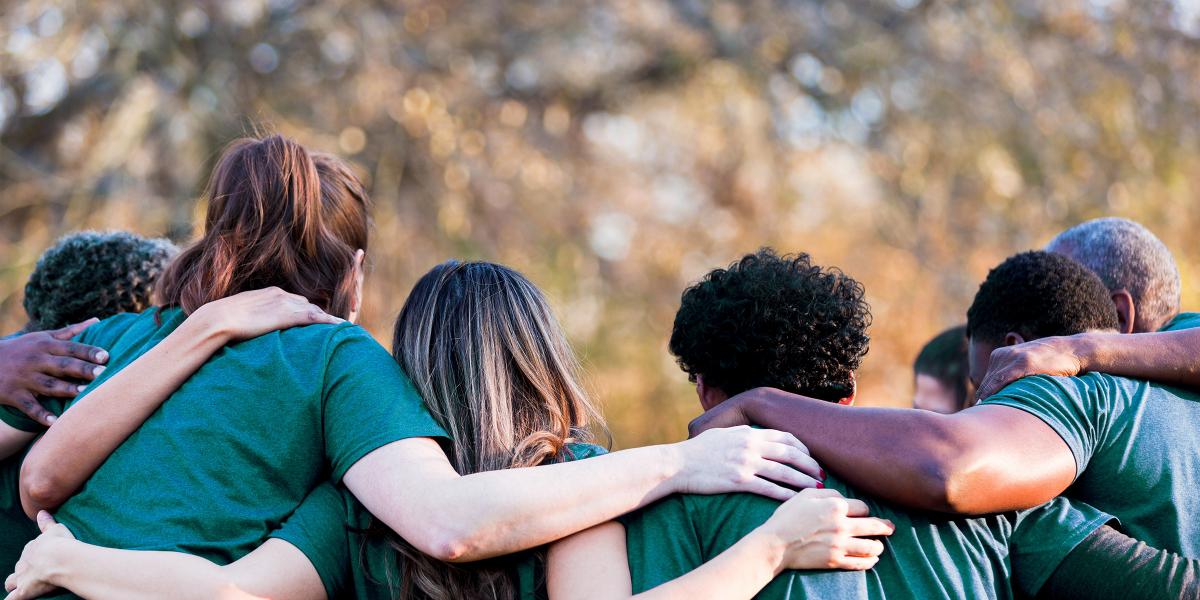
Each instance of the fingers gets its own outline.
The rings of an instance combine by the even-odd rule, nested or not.
[[[845,555],[853,557],[861,557],[866,558],[879,556],[883,553],[885,546],[880,540],[870,539],[850,538],[845,545]]]
[[[30,418],[47,427],[53,424],[57,417],[44,408],[32,394],[27,391],[21,391],[17,397],[17,404],[16,408]]]
[[[29,383],[29,390],[39,395],[48,397],[73,398],[82,390],[84,386],[66,381],[49,375],[39,374],[33,376]]]
[[[872,518],[852,518],[847,520],[847,533],[852,536],[858,538],[862,537],[889,536],[894,532],[895,528],[894,524],[886,519]]]
[[[811,454],[807,446],[802,442],[792,433],[770,429],[761,429],[755,431],[768,441],[786,445],[794,448],[807,455]]]
[[[845,557],[836,558],[830,561],[830,567],[835,569],[863,571],[871,569],[877,564],[879,559],[877,556],[871,557],[843,556]]]
[[[842,498],[842,496],[837,490],[824,488],[810,488],[801,490],[798,494],[798,496],[808,499],[823,498]]]
[[[5,583],[5,588],[6,592],[13,592],[16,588],[16,577],[15,573],[7,576]],[[14,596],[10,596],[7,598],[11,598]]]
[[[769,442],[764,445],[761,453],[763,458],[791,466],[815,480],[824,480],[824,474],[818,463],[806,451],[789,444],[778,442]]]
[[[69,356],[54,356],[48,355],[43,357],[40,367],[40,372],[53,377],[90,381],[104,371],[105,367],[94,363]]]
[[[862,500],[856,499],[847,499],[847,516],[852,517],[865,517],[870,515],[869,507]]]
[[[768,479],[797,488],[813,488],[818,487],[819,481],[815,478],[791,467],[771,460],[762,459],[758,464],[756,474],[760,477]]]
[[[786,488],[762,478],[756,477],[744,483],[741,491],[755,494],[784,502],[795,496],[797,492]]]
[[[70,357],[99,365],[105,363],[108,359],[108,354],[104,349],[88,345],[70,341],[55,340],[45,346],[46,352],[51,355],[63,357]]]
[[[48,333],[53,337],[60,340],[68,340],[78,335],[95,323],[99,322],[99,318],[92,318]]]
[[[48,511],[43,510],[38,512],[37,517],[37,525],[42,533],[46,533],[49,529],[58,523]]]

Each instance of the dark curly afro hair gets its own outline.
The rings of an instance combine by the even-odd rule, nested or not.
[[[670,350],[693,383],[701,375],[705,383],[732,395],[756,387],[767,386],[829,401],[842,400],[853,392],[853,377],[868,349],[871,316],[862,285],[835,268],[824,269],[812,264],[809,254],[781,256],[768,247],[746,256],[726,269],[714,270],[684,292],[670,341]]]
[[[1049,336],[1070,335],[1096,329],[1116,329],[1118,325],[1117,314],[1108,290],[1099,277],[1074,260],[1062,255],[1040,251],[1029,251],[1012,256],[991,271],[980,287],[968,312],[967,332],[971,339],[994,345],[1002,345],[1007,332],[1017,332],[1027,341]]]
[[[154,285],[167,264],[179,252],[175,245],[164,239],[147,239],[125,232],[102,232],[87,231],[66,235],[41,256],[25,288],[24,306],[30,321],[27,330],[57,329],[93,317],[104,318],[123,312],[141,312],[150,306]]]

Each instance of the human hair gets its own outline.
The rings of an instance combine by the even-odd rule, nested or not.
[[[357,249],[367,249],[368,227],[368,202],[361,184],[341,161],[330,155],[312,155],[299,143],[276,134],[260,139],[246,138],[232,142],[219,159],[204,194],[208,203],[204,233],[200,239],[181,253],[163,275],[159,285],[159,302],[164,306],[179,306],[189,313],[208,302],[249,290],[275,286],[304,297],[330,314],[344,317],[350,313],[356,288],[353,266]]]
[[[946,329],[927,342],[919,352],[914,362],[914,373],[931,376],[952,392],[956,401],[956,408],[960,409],[965,406],[971,393],[970,388],[968,356],[968,341],[965,324]]]
[[[23,304],[29,320],[28,331],[56,329],[94,317],[105,318],[124,312],[141,312],[151,305],[154,286],[168,264],[178,253],[178,248],[168,240],[159,238],[150,239],[122,231],[104,232],[84,231],[65,235],[41,255],[26,285]]]
[[[981,285],[967,314],[967,334],[973,340],[1001,346],[1007,333],[1014,332],[1029,340],[1050,336],[1071,335],[1091,330],[1115,329],[1118,325],[1116,309],[1109,297],[1109,292],[1097,275],[1072,259],[1062,255],[1041,251],[1029,251],[1012,256],[990,271]]]
[[[735,262],[727,268],[714,270],[683,292],[680,307],[675,318],[669,348],[692,382],[701,376],[705,384],[731,395],[756,387],[767,386],[834,402],[854,394],[854,374],[868,350],[871,313],[861,284],[835,268],[825,268],[812,264],[809,254],[779,255],[768,247]]]
[[[1099,276],[1108,290],[1126,289],[1134,301],[1139,330],[1156,331],[1179,313],[1181,301],[1181,277],[1173,256],[1164,243],[1145,227],[1131,220],[1120,218],[1100,218],[1081,223],[1062,232],[1046,246],[1046,250],[1071,257]]]
[[[579,363],[542,293],[525,277],[511,269],[493,263],[447,261],[434,268],[417,282],[395,322],[392,353],[404,372],[409,376],[437,422],[447,431],[452,441],[448,456],[457,473],[465,474],[554,463],[567,458],[567,443],[590,441],[589,425],[604,426],[601,415],[581,384]],[[462,598],[507,599],[516,597],[515,567],[519,557],[505,557],[469,564],[451,564],[431,559],[394,534],[389,537],[400,558],[399,597],[446,600]]]

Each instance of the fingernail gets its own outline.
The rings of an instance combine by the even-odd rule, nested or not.
[[[820,479],[824,480],[826,478],[826,474],[824,470],[823,469],[819,469],[819,473]]]
[[[47,421],[52,424],[57,421],[58,417],[57,417],[53,415],[49,415],[47,418]]]
[[[94,377],[98,377],[99,375],[103,373],[106,368],[106,367],[102,366],[98,366],[93,369],[92,373]]]
[[[77,393],[81,393],[85,390],[87,386],[85,385],[77,385]]]
[[[817,482],[816,487],[818,489],[824,489],[825,487],[824,483],[822,482]]]
[[[96,360],[99,362],[106,362],[109,357],[108,353],[105,351],[101,351],[96,354]]]

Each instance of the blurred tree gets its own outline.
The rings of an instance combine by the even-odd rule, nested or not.
[[[903,405],[911,392],[910,360],[927,335],[960,320],[986,269],[1013,251],[1041,244],[1064,226],[1108,213],[1138,219],[1156,231],[1178,255],[1185,278],[1185,304],[1200,300],[1194,281],[1199,257],[1188,236],[1200,222],[1196,206],[1200,27],[1194,2],[1156,0],[974,1],[665,0],[424,2],[255,0],[71,1],[23,0],[0,7],[0,325],[20,325],[20,289],[38,254],[58,235],[79,228],[122,228],[184,240],[194,233],[198,197],[213,158],[232,137],[271,128],[355,160],[373,189],[376,227],[365,325],[383,339],[414,278],[445,257],[485,258],[518,267],[547,290],[588,366],[621,446],[677,438],[697,406],[665,349],[681,289],[707,271],[761,245],[810,253],[864,281],[875,310],[874,348],[860,378],[864,403]]]

